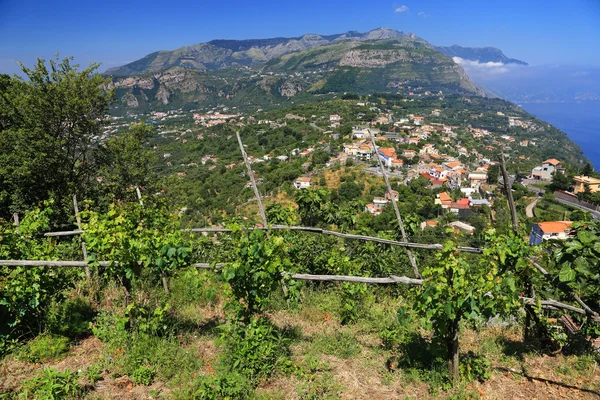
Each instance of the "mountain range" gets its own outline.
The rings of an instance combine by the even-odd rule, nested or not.
[[[328,35],[308,34],[299,37],[239,40],[215,40],[183,47],[173,50],[163,50],[151,53],[140,59],[123,66],[108,69],[105,74],[113,76],[126,76],[151,72],[157,72],[172,67],[179,66],[190,69],[203,70],[210,70],[226,68],[234,66],[253,66],[287,54],[343,41],[372,41],[403,37],[413,39],[418,39],[415,34],[387,28],[378,28],[365,33],[350,31],[345,33]],[[443,53],[450,57],[455,57],[482,62],[500,62],[527,65],[525,62],[507,57],[499,49],[491,47],[479,48],[468,48],[454,45],[449,47],[433,47],[438,51]]]
[[[123,109],[167,106],[176,107],[207,106],[221,104],[240,107],[245,105],[262,106],[275,105],[293,98],[298,101],[309,96],[348,92],[363,94],[378,92],[410,93],[415,92],[442,92],[446,94],[485,94],[470,79],[462,67],[453,61],[452,57],[476,57],[479,62],[523,62],[507,58],[500,50],[491,48],[475,49],[453,47],[445,48],[436,47],[413,34],[386,28],[380,28],[364,33],[352,31],[341,34],[327,35],[306,34],[300,37],[241,40],[215,40],[169,51],[157,51],[126,65],[110,69],[104,73],[113,79],[109,86],[115,89]]]

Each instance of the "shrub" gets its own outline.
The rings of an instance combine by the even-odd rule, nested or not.
[[[254,317],[245,325],[239,325],[234,322],[230,323],[224,327],[221,339],[225,346],[225,351],[223,357],[223,363],[230,370],[241,374],[249,379],[255,384],[272,373],[281,361],[288,356],[287,340],[281,336],[280,332],[265,318]]]
[[[78,378],[76,374],[68,370],[60,372],[53,368],[44,368],[42,373],[24,382],[21,387],[19,398],[26,399],[76,399],[80,398],[84,391],[82,387],[78,382]]]
[[[471,382],[475,380],[482,382],[490,378],[490,362],[487,358],[480,356],[475,355],[471,350],[465,355],[463,355],[463,359],[460,365],[460,372],[462,376],[466,381]]]
[[[40,363],[49,361],[65,353],[69,350],[69,338],[63,336],[41,335],[30,341],[16,353],[16,358],[22,361],[33,363]]]
[[[138,385],[140,384],[147,386],[151,385],[154,379],[156,373],[156,369],[142,365],[141,365],[135,369],[131,375],[132,382]]]
[[[66,336],[72,338],[78,338],[90,332],[90,323],[95,315],[95,313],[89,300],[81,297],[75,297],[59,302],[54,301],[50,304],[46,318],[46,322],[48,331],[54,334]]]
[[[232,399],[243,400],[251,398],[253,390],[247,379],[243,376],[237,373],[230,373],[219,374],[214,377],[200,376],[192,383],[192,387],[188,389],[175,394],[175,399],[209,400],[226,399]]]

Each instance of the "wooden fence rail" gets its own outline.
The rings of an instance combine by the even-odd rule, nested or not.
[[[443,244],[431,244],[408,242],[404,242],[376,237],[361,235],[343,233],[319,228],[299,226],[277,225],[270,225],[268,229],[275,230],[294,230],[334,236],[346,239],[350,239],[375,242],[394,246],[430,250],[442,250]],[[198,233],[225,233],[232,232],[232,229],[217,227],[207,227],[205,228],[194,228],[184,229],[182,231]],[[55,237],[81,235],[86,231],[81,230],[50,232],[44,234],[45,237]],[[485,249],[465,246],[457,246],[458,251],[480,254]],[[257,227],[255,228],[246,228],[249,230],[268,230],[264,227]]]
[[[410,278],[405,276],[371,277],[354,276],[332,275],[323,275],[295,273],[283,271],[282,274],[287,275],[294,279],[300,280],[326,282],[346,282],[376,284],[392,284],[423,285],[423,279]],[[65,267],[63,268],[77,267],[81,268],[85,267],[89,264],[83,261],[41,260],[0,260],[0,266],[23,267]],[[566,304],[552,299],[540,300],[541,308],[553,310],[566,310],[584,315],[590,316],[593,321],[600,323],[600,318],[595,315],[590,315],[589,311]],[[225,266],[221,263],[216,264],[204,263],[193,263],[190,267],[201,269],[219,269]],[[536,300],[528,297],[518,297],[527,305],[532,305],[536,303]],[[98,263],[104,267],[108,266],[112,263],[108,261],[102,261]]]

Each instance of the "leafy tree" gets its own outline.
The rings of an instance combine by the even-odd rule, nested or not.
[[[559,172],[555,172],[552,177],[551,183],[548,187],[553,191],[560,190],[568,190],[571,185],[571,179],[565,175]]]
[[[13,212],[26,210],[46,199],[56,199],[55,208],[67,207],[73,194],[87,195],[96,177],[96,166],[89,150],[95,136],[100,134],[112,96],[112,91],[105,89],[107,80],[96,73],[99,64],[91,64],[88,68],[78,71],[78,66],[71,64],[71,58],[60,60],[38,60],[33,70],[22,66],[25,77],[0,78],[0,188],[0,216],[6,216]],[[55,220],[62,216],[56,215]]]
[[[295,200],[298,205],[298,212],[300,216],[302,224],[309,226],[314,226],[318,224],[321,219],[321,207],[325,202],[330,193],[327,190],[320,188],[315,190],[308,189],[300,190],[296,192]]]
[[[330,159],[330,155],[322,149],[318,149],[312,153],[312,163],[315,165],[322,165],[326,164],[329,160]]]
[[[581,293],[582,297],[592,300],[598,307],[600,295],[600,228],[597,221],[582,221],[573,223],[571,227],[575,236],[571,240],[563,241],[557,241],[553,247],[553,256],[557,269],[560,269],[559,274],[560,281],[566,283],[575,291]]]
[[[151,167],[155,160],[154,153],[144,145],[148,138],[152,136],[153,132],[150,126],[140,123],[131,126],[128,131],[108,140],[105,145],[98,149],[97,156],[100,166],[98,173],[101,178],[101,183],[115,200],[127,200],[127,193],[132,193],[132,188],[136,186],[143,187],[154,181]]]
[[[497,165],[490,165],[488,169],[487,176],[487,182],[491,184],[495,184],[498,182],[499,170],[499,166]]]
[[[345,201],[349,201],[354,200],[358,198],[362,195],[363,188],[364,186],[355,182],[351,181],[346,181],[348,182],[343,182],[340,186],[338,190],[338,194],[340,198]]]
[[[593,167],[589,162],[582,168],[581,173],[582,174],[586,176],[590,176],[595,173]]]

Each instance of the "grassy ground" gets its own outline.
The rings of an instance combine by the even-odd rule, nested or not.
[[[343,310],[338,286],[303,287],[300,305],[288,307],[280,294],[273,294],[266,316],[283,335],[289,348],[289,356],[277,361],[277,367],[271,377],[257,380],[255,389],[237,375],[224,372],[223,345],[220,339],[224,331],[220,327],[226,320],[222,305],[226,291],[209,273],[187,272],[171,282],[172,291],[167,302],[159,289],[146,289],[135,297],[135,304],[149,305],[152,310],[156,304],[170,304],[163,314],[144,315],[140,310],[136,318],[136,335],[124,328],[130,321],[122,311],[120,292],[115,289],[106,290],[94,305],[99,314],[94,318],[92,334],[75,339],[46,334],[39,336],[3,359],[0,366],[0,398],[33,398],[41,398],[34,390],[49,381],[64,385],[68,378],[57,373],[68,370],[80,390],[59,398],[112,399],[187,398],[224,398],[206,396],[202,388],[216,383],[239,391],[233,397],[264,399],[387,399],[396,398],[419,399],[583,399],[600,397],[600,371],[596,354],[567,355],[545,352],[535,343],[524,343],[519,326],[491,326],[476,330],[463,326],[461,333],[461,353],[473,352],[491,361],[490,377],[483,382],[466,380],[454,387],[449,386],[444,365],[433,357],[430,334],[415,327],[407,329],[399,325],[395,312],[404,300],[383,290],[371,291],[362,301],[357,322],[345,325],[341,324]],[[43,375],[44,368],[55,368]],[[29,389],[32,394],[22,394]]]

